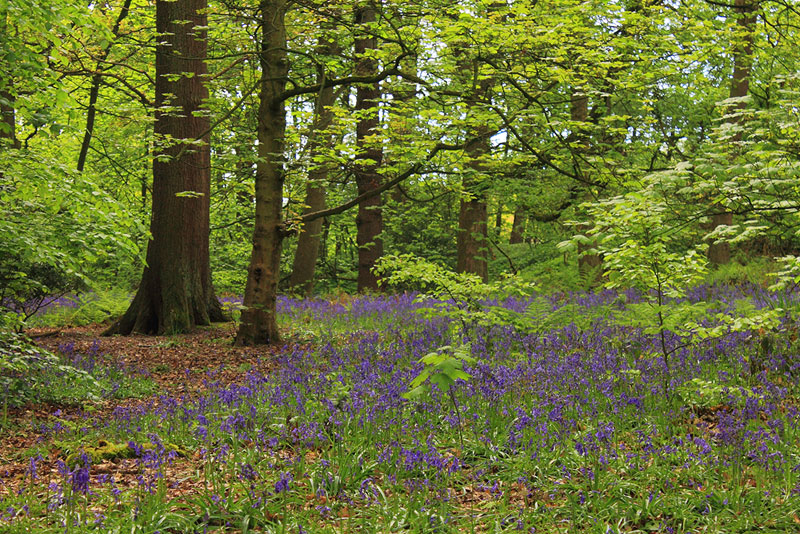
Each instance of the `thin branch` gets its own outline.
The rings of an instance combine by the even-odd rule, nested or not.
[[[424,166],[431,161],[438,153],[443,151],[462,150],[470,143],[475,141],[471,139],[460,145],[451,145],[442,143],[438,143],[430,152],[425,159],[414,164],[405,171],[389,181],[376,188],[366,192],[344,203],[334,207],[302,215],[294,220],[299,223],[306,223],[320,218],[339,214],[355,206],[364,201],[382,193],[392,188],[403,181],[416,174],[422,172]]]

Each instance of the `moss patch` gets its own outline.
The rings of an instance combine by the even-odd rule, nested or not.
[[[79,463],[82,454],[87,454],[92,464],[119,459],[139,457],[148,452],[157,450],[161,447],[149,442],[138,444],[132,442],[122,443],[114,443],[107,440],[101,439],[94,445],[59,443],[58,445],[65,457],[65,463],[72,468]],[[172,443],[162,443],[164,451],[174,453],[178,456],[186,456],[187,452]]]

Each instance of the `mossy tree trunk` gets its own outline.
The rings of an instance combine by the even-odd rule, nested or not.
[[[467,161],[462,180],[462,197],[459,207],[458,230],[456,241],[457,250],[456,265],[457,272],[474,274],[480,277],[484,282],[488,281],[488,223],[486,166],[484,159],[490,151],[490,138],[492,131],[480,118],[483,106],[491,101],[491,95],[494,82],[493,78],[479,76],[482,64],[480,58],[465,58],[458,61],[461,72],[471,74],[464,95],[470,121],[466,133],[469,140],[465,147]],[[457,53],[466,55],[466,50],[460,49]],[[496,3],[489,7],[494,8]]]
[[[488,281],[488,263],[487,206],[486,183],[483,175],[484,167],[482,159],[489,151],[488,128],[481,127],[470,133],[476,136],[466,147],[469,169],[462,180],[462,187],[464,191],[464,196],[460,202],[457,241],[457,272],[477,274],[484,282]],[[487,86],[483,91],[489,91]]]
[[[253,246],[249,267],[240,326],[234,343],[240,346],[277,343],[280,339],[276,321],[277,284],[279,277],[281,248],[284,230],[281,215],[284,178],[284,150],[286,119],[284,99],[280,98],[285,88],[288,72],[285,20],[287,0],[267,0],[261,3],[262,40],[260,50],[261,79],[260,84],[260,101],[258,120],[258,157],[255,182],[256,201]]]

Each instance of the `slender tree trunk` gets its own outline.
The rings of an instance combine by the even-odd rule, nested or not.
[[[588,254],[584,252],[594,247],[593,244],[586,245],[580,244],[578,250],[579,254],[578,259],[579,272],[582,278],[586,280],[593,286],[599,282],[601,276],[600,269],[603,260],[599,254]],[[570,101],[570,110],[571,120],[575,123],[587,122],[588,118],[588,97],[574,89]],[[577,158],[575,166],[577,173],[581,174],[585,174],[580,168]],[[580,134],[576,137],[582,141],[582,146],[587,144],[583,134]],[[578,229],[583,230],[588,229],[587,225],[581,225]]]
[[[730,92],[730,98],[741,98],[749,95],[749,85],[752,62],[752,54],[754,33],[753,31],[756,21],[755,9],[757,4],[757,0],[734,0],[738,29],[742,34],[733,45],[734,63]],[[710,263],[714,265],[726,264],[730,262],[730,246],[728,242],[724,241],[717,243],[711,243],[708,249],[707,256]],[[711,230],[715,230],[719,226],[727,226],[733,224],[733,215],[729,212],[723,212],[712,215]],[[747,106],[743,101],[735,105],[732,111],[741,110]],[[737,132],[731,141],[735,144],[741,141],[741,132]],[[733,122],[742,123],[742,117],[736,117]]]
[[[509,240],[509,244],[517,244],[522,243],[525,230],[525,226],[527,217],[526,209],[518,206],[514,213],[512,228]]]
[[[306,185],[305,214],[323,210],[326,205],[326,181],[328,170],[327,166],[313,163],[322,146],[329,145],[333,140],[331,136],[323,131],[330,125],[332,118],[331,107],[334,103],[335,94],[332,87],[327,87],[320,92],[315,104],[315,114],[316,118],[308,151],[311,167]],[[311,296],[320,245],[324,218],[317,218],[305,224],[299,233],[289,284],[290,288],[294,291],[307,296]],[[338,50],[338,46],[322,36],[319,47],[321,55],[330,55]],[[325,79],[324,66],[318,74],[318,80],[321,85]],[[320,135],[325,137],[320,140]]]
[[[109,43],[101,53],[101,59],[96,66],[97,72],[92,76],[84,137],[82,142],[77,165],[77,171],[81,173],[84,169],[93,134],[96,112],[96,105],[99,94],[99,89],[102,77],[99,71],[102,67],[102,62],[108,57],[113,43]],[[132,0],[125,0],[123,5],[112,29],[112,33],[115,38],[119,35],[119,31],[121,23],[128,15],[130,6]]]
[[[298,235],[298,241],[292,266],[292,270],[289,282],[289,287],[293,293],[309,297],[313,291],[314,280],[322,235],[323,217],[304,224]],[[325,179],[326,171],[314,170],[309,173],[309,180],[306,186],[306,193],[304,214],[323,210],[326,206],[326,189],[320,180]]]
[[[368,138],[379,133],[379,123],[378,108],[381,95],[379,83],[358,85],[356,93],[356,110],[363,114],[356,126],[356,134],[359,153],[354,172],[359,195],[379,187],[382,179],[379,170],[383,157],[382,147]],[[379,290],[378,278],[372,271],[378,259],[383,255],[383,243],[381,235],[383,231],[382,195],[376,195],[359,203],[356,221],[357,230],[358,264],[357,287],[359,292]],[[367,27],[362,35],[355,39],[356,73],[362,76],[374,74],[377,70],[377,62],[368,56],[369,51],[377,48],[377,39],[371,35],[371,30]],[[368,4],[356,9],[356,24],[368,26],[376,21],[376,9]]]
[[[2,115],[2,125],[0,125],[0,149],[4,146],[20,149],[20,143],[16,136],[14,98],[10,92],[4,88],[0,92],[0,112]]]
[[[12,93],[11,82],[11,77],[0,71],[0,149],[5,147],[20,148],[20,141],[16,138],[15,107],[14,105],[15,99]],[[7,14],[5,9],[0,9],[0,54],[6,49],[5,42],[9,39],[8,35]],[[4,57],[4,64],[9,61]]]
[[[409,82],[398,76],[391,90],[391,101],[388,116],[388,128],[389,144],[394,147],[403,147],[410,146],[413,141],[414,132],[413,123],[416,113],[407,107],[413,101],[417,93],[416,84]],[[409,55],[402,60],[401,65],[402,71],[416,76],[418,58],[414,55]],[[402,204],[407,200],[399,185],[391,190],[391,199],[398,204]],[[419,44],[414,42],[410,45],[415,48]],[[388,163],[396,163],[392,161]]]
[[[278,98],[284,90],[288,74],[285,19],[287,0],[266,0],[261,3],[262,40],[260,50],[261,78],[258,123],[258,157],[255,182],[256,201],[253,246],[249,267],[240,325],[235,342],[239,346],[274,343],[278,343],[280,339],[276,321],[276,304],[283,230],[281,215],[284,178],[284,148],[286,121],[285,104]]]
[[[206,73],[206,0],[157,1],[156,8],[156,26],[159,42],[156,48],[156,110],[154,130],[158,145],[154,156],[151,232],[152,237],[147,250],[147,265],[134,300],[123,317],[108,330],[107,334],[127,334],[134,332],[153,334],[167,334],[187,332],[197,325],[205,325],[225,318],[212,287],[209,260],[210,152],[208,141],[209,120],[201,108],[208,97],[208,91],[204,84]]]

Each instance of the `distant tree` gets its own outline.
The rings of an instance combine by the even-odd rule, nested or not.
[[[527,217],[527,213],[524,207],[519,206],[514,210],[512,227],[509,239],[509,244],[518,244],[523,242]]]
[[[304,213],[311,213],[325,209],[326,203],[326,180],[330,165],[316,161],[322,148],[332,142],[332,136],[326,129],[332,121],[333,115],[332,107],[334,103],[335,95],[333,87],[322,87],[315,100],[315,120],[311,129],[308,148],[310,167],[306,184],[306,192]],[[312,290],[321,241],[323,219],[319,218],[304,224],[299,233],[289,284],[292,291],[309,296]],[[319,39],[318,53],[329,55],[338,52],[339,48],[328,35]],[[318,80],[321,86],[330,75],[323,65],[318,65]]]
[[[203,106],[208,97],[208,90],[205,85],[206,69],[206,0],[159,0],[156,4],[156,27],[158,38],[156,49],[156,103],[155,122],[156,148],[153,166],[152,216],[150,229],[152,238],[147,247],[147,261],[138,290],[127,312],[105,333],[110,334],[128,334],[132,332],[159,334],[185,332],[197,326],[226,319],[212,287],[209,259],[210,159],[209,139],[210,123]]]
[[[578,134],[574,140],[576,147],[571,150],[578,151],[586,151],[588,140],[585,135],[581,133],[582,123],[586,123],[589,119],[588,96],[582,93],[580,89],[572,89],[570,101],[570,117]],[[603,261],[599,254],[589,252],[594,249],[596,242],[586,244],[580,243],[578,261],[579,271],[583,279],[591,285],[596,284],[600,280],[599,271]],[[581,167],[582,156],[573,157],[575,163],[574,168],[575,174],[588,181],[585,175],[586,170]],[[582,225],[582,229],[591,225]]]
[[[734,16],[736,21],[737,29],[732,45],[733,53],[733,68],[730,85],[730,98],[737,100],[732,109],[733,123],[739,123],[743,120],[741,112],[746,106],[744,99],[749,93],[753,49],[754,29],[758,4],[758,0],[734,0]],[[730,246],[728,242],[723,240],[709,244],[707,253],[709,262],[714,265],[728,264],[730,260]],[[730,226],[733,222],[733,214],[722,206],[714,207],[711,223],[712,230],[720,226]],[[734,147],[742,142],[742,135],[740,131],[735,133],[731,141]]]
[[[236,338],[236,344],[244,346],[279,342],[280,337],[276,321],[276,305],[282,243],[287,234],[282,213],[285,174],[286,114],[285,101],[304,95],[316,94],[328,87],[376,84],[390,76],[402,74],[398,60],[391,62],[382,70],[365,74],[360,72],[318,83],[300,84],[286,88],[289,71],[287,55],[286,14],[289,4],[284,0],[267,0],[261,3],[259,15],[262,31],[259,57],[261,66],[260,101],[258,116],[258,160],[255,185],[256,207],[253,246],[249,267],[240,326]],[[313,212],[306,212],[295,221],[302,224],[343,212],[368,201],[420,171],[423,165],[442,148],[436,148],[393,178],[337,206]]]
[[[77,169],[80,173],[84,170],[93,133],[97,109],[97,103],[102,77],[102,65],[110,53],[113,43],[109,43],[101,50],[96,71],[92,76],[88,103],[86,115],[86,125],[77,164]],[[119,36],[121,24],[128,15],[132,0],[124,0],[112,29],[112,34],[115,38]]]
[[[487,196],[489,185],[486,174],[486,163],[490,150],[490,136],[495,133],[485,114],[485,108],[490,107],[495,79],[491,74],[492,70],[480,56],[480,49],[474,50],[469,46],[470,40],[469,35],[462,35],[453,48],[457,58],[456,62],[463,89],[462,97],[467,109],[467,130],[464,134],[468,140],[465,148],[466,164],[462,174],[462,197],[460,201],[458,222],[456,272],[476,274],[484,282],[488,281],[488,219]],[[501,8],[501,4],[493,1],[481,15],[488,18]]]

